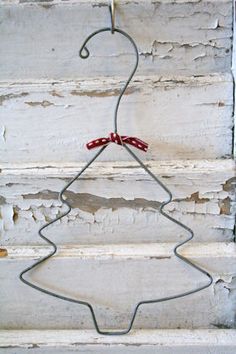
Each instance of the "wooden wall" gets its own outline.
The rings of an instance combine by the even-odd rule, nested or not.
[[[0,345],[7,354],[22,353],[35,344],[36,354],[55,352],[55,342],[60,343],[57,352],[62,353],[78,350],[87,353],[113,351],[119,353],[139,352],[143,353],[180,354],[179,347],[171,344],[166,338],[183,338],[184,342],[181,353],[206,353],[210,344],[216,354],[235,353],[236,344],[234,340],[236,294],[235,289],[235,163],[233,159],[234,104],[232,67],[233,5],[232,0],[118,0],[116,8],[116,25],[130,34],[137,43],[140,63],[137,73],[122,100],[118,117],[119,133],[137,137],[149,143],[148,153],[134,150],[150,170],[164,182],[173,193],[173,201],[165,208],[168,213],[193,229],[196,238],[180,251],[211,273],[214,279],[213,285],[200,293],[168,303],[144,306],[140,309],[135,326],[137,332],[120,342],[98,342],[91,333],[93,326],[89,312],[84,308],[56,300],[27,287],[19,281],[18,276],[21,270],[50,251],[37,234],[39,227],[59,215],[65,209],[58,200],[58,193],[95,154],[95,150],[88,151],[85,146],[87,142],[98,137],[106,137],[113,129],[113,111],[120,91],[133,66],[134,60],[131,45],[118,34],[101,34],[89,43],[90,57],[86,60],[79,59],[79,48],[88,34],[100,28],[110,26],[108,2],[100,0],[44,0],[0,0],[0,230],[0,267],[1,297]],[[202,285],[206,279],[178,260],[173,253],[174,244],[187,237],[182,230],[159,214],[160,203],[167,198],[166,194],[131,158],[122,147],[111,144],[87,172],[73,184],[65,195],[73,208],[69,215],[49,228],[45,234],[59,245],[59,253],[29,277],[37,283],[70,296],[91,301],[94,305],[102,328],[127,328],[134,304],[139,300],[166,295]],[[80,342],[73,347],[75,328]],[[159,346],[163,339],[166,350]],[[43,345],[44,332],[48,336]],[[219,346],[212,338],[218,338]]]

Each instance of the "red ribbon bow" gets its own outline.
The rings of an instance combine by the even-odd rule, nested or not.
[[[148,144],[145,142],[139,139],[140,138],[125,136],[120,136],[119,134],[115,133],[110,133],[108,138],[98,138],[87,143],[86,146],[89,150],[94,148],[109,144],[111,142],[118,144],[118,145],[129,144],[141,150],[146,152],[148,148]]]

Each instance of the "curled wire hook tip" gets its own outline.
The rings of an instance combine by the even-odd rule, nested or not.
[[[127,39],[131,45],[134,51],[134,66],[118,97],[114,112],[114,133],[117,133],[117,119],[120,102],[125,92],[135,73],[137,69],[139,61],[139,55],[137,46],[133,39],[129,34],[124,31],[120,29],[114,28],[114,32],[118,33]],[[79,56],[83,59],[85,59],[89,57],[90,53],[87,47],[88,42],[95,36],[98,34],[105,32],[110,32],[110,27],[105,27],[107,28],[102,28],[93,32],[86,38],[79,51]]]
[[[89,57],[90,53],[86,46],[84,46],[80,49],[79,54],[80,58],[85,59],[87,59]],[[83,51],[85,52],[83,55]]]

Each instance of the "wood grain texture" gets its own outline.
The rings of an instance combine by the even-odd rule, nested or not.
[[[218,330],[137,330],[126,336],[100,336],[93,331],[89,330],[78,331],[74,330],[59,330],[61,331],[45,330],[38,331],[36,330],[0,331],[0,348],[3,348],[5,354],[15,354],[17,349],[17,354],[26,354],[32,347],[35,354],[51,354],[56,352],[61,354],[74,353],[99,353],[128,354],[132,353],[147,354],[174,354],[190,354],[204,354],[214,351],[214,354],[234,354],[236,345],[235,336],[235,330]]]
[[[105,163],[97,162],[92,165],[84,175],[70,187],[66,196],[73,209],[69,215],[50,227],[44,232],[59,244],[91,243],[96,244],[151,242],[155,241],[168,242],[176,242],[186,237],[184,231],[160,215],[158,210],[161,202],[167,198],[166,194],[135,162]],[[232,240],[235,218],[235,166],[233,160],[148,162],[149,169],[166,184],[173,194],[173,202],[166,207],[166,211],[172,216],[192,227],[195,233],[194,241],[203,242]],[[38,235],[38,229],[45,223],[53,219],[65,210],[58,200],[58,194],[68,181],[74,177],[84,164],[73,166],[58,165],[53,167],[34,167],[29,165],[1,166],[2,170],[0,182],[0,207],[1,213],[0,224],[2,245],[34,245],[42,242]]]
[[[124,79],[119,78],[109,79],[102,78],[95,80],[82,80],[70,82],[4,83],[0,85],[1,108],[0,113],[0,124],[1,130],[0,145],[1,163],[43,163],[47,165],[57,162],[64,162],[73,163],[87,160],[94,155],[95,151],[87,151],[85,144],[91,140],[108,135],[113,129],[113,112],[118,95],[124,83]],[[136,136],[149,143],[149,151],[145,154],[139,151],[136,153],[144,160],[193,159],[230,157],[232,153],[232,135],[233,121],[232,117],[233,103],[233,84],[231,74],[221,75],[216,74],[202,77],[138,77],[132,82],[120,107],[118,122],[118,131],[122,134]],[[126,161],[132,159],[125,150],[113,144],[101,155],[101,160],[122,160]]]
[[[1,0],[0,31],[1,50],[0,65],[0,80],[17,79],[75,79],[75,77],[127,75],[132,64],[132,49],[127,40],[118,35],[112,36],[108,33],[101,35],[90,43],[91,59],[83,61],[78,56],[78,52],[84,40],[91,32],[101,28],[110,26],[110,20],[107,1],[86,1],[82,0],[56,1],[40,1],[19,0],[15,1]],[[229,72],[231,63],[232,21],[232,0],[208,0],[198,1],[186,0],[182,1],[119,0],[116,9],[116,25],[133,36],[138,46],[140,57],[140,66],[139,71],[140,75],[159,74],[179,74],[194,75],[218,72]]]
[[[94,305],[99,324],[104,328],[126,328],[129,324],[131,313],[136,303],[142,299],[149,299],[171,295],[192,289],[207,283],[207,278],[175,257],[173,251],[175,244],[168,243],[164,244],[155,243],[148,245],[139,244],[133,245],[88,246],[64,247],[60,248],[58,254],[30,275],[31,280],[37,284],[65,295],[90,301]],[[214,283],[211,287],[194,295],[164,303],[141,306],[135,323],[135,328],[198,328],[235,327],[234,310],[236,297],[235,288],[236,254],[235,244],[209,243],[211,244],[193,244],[182,247],[181,253],[203,267],[214,276]],[[48,254],[49,247],[7,247],[8,256],[0,259],[2,272],[0,276],[1,286],[1,329],[93,329],[89,312],[85,307],[67,303],[40,293],[26,286],[17,279],[20,271],[31,264],[41,256]]]

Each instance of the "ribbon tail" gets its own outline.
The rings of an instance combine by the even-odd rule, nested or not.
[[[140,139],[135,137],[128,137],[124,138],[124,143],[126,143],[132,145],[132,146],[141,150],[145,152],[148,150],[148,144]]]
[[[91,149],[103,146],[108,144],[111,141],[107,138],[98,138],[100,139],[93,140],[87,143],[86,145],[87,149],[91,150]]]

